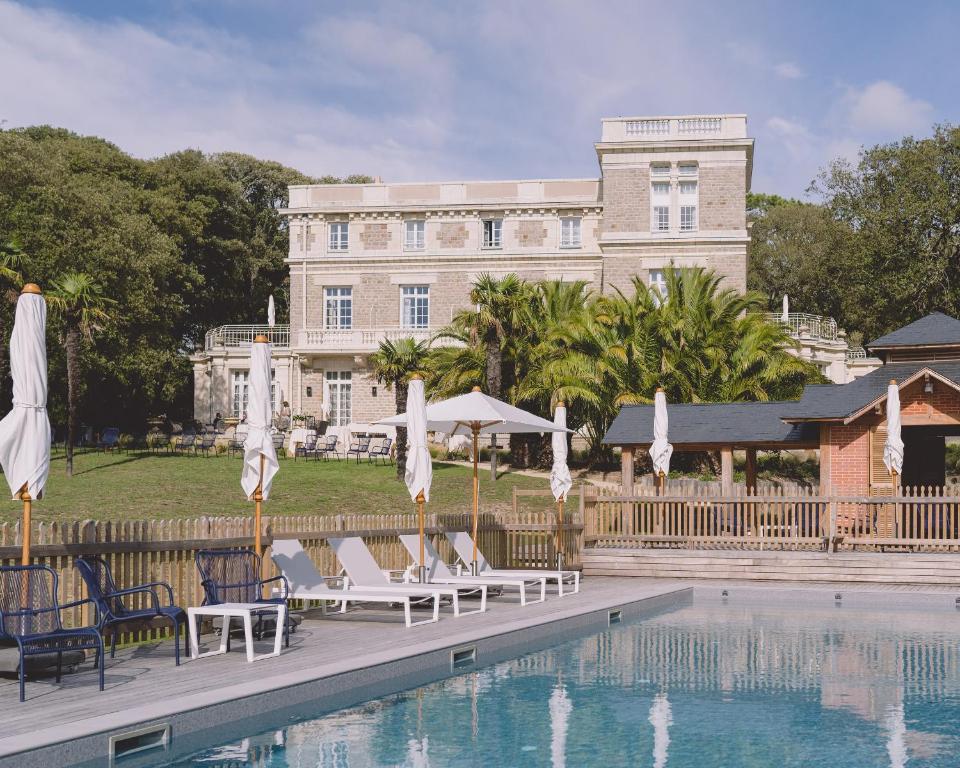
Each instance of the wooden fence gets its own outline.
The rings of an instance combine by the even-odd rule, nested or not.
[[[194,561],[197,550],[253,546],[253,516],[145,521],[85,521],[41,523],[33,529],[33,562],[50,565],[59,575],[61,603],[87,596],[74,560],[82,554],[101,554],[109,563],[119,588],[161,580],[172,585],[176,604],[185,607],[202,603],[203,595]],[[323,575],[338,575],[340,568],[325,539],[330,536],[362,536],[382,568],[402,570],[412,562],[397,535],[419,532],[415,513],[390,515],[264,516],[266,547],[276,538],[298,538]],[[508,568],[546,568],[555,562],[553,517],[542,512],[515,512],[495,515],[481,514],[478,546],[495,566]],[[442,532],[471,529],[471,516],[467,515],[427,515],[427,530],[447,563],[457,559]],[[18,564],[21,556],[20,523],[0,523],[0,565]],[[573,513],[567,516],[568,533],[565,543],[565,563],[578,568],[583,526]],[[67,625],[90,624],[91,612],[86,607],[65,612]],[[125,640],[149,639],[154,634],[138,631],[124,636]],[[146,607],[146,596],[130,597],[130,608]],[[264,569],[268,577],[277,574],[267,552]]]
[[[797,489],[786,495],[775,491],[724,495],[711,493],[683,495],[600,495],[584,497],[584,546],[633,548],[661,546],[683,548],[774,549],[820,549],[838,551],[842,549],[867,549],[889,551],[960,551],[960,499],[955,489],[905,488],[896,496],[827,496]]]

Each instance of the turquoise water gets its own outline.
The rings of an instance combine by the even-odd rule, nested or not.
[[[503,768],[508,766],[583,767],[644,766],[682,768],[815,766],[819,768],[959,766],[960,758],[960,615],[946,612],[880,612],[860,610],[691,605],[533,653],[349,709],[305,719],[198,752],[176,766],[303,768],[341,768],[477,766]]]

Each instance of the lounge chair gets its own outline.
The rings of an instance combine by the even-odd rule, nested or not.
[[[435,594],[443,598],[451,598],[455,616],[485,612],[488,589],[486,584],[463,587],[441,585],[402,583],[391,582],[388,575],[382,571],[362,539],[358,537],[328,538],[328,542],[345,570],[348,578],[347,587],[355,586],[366,589],[387,590],[416,597]],[[481,603],[479,610],[461,613],[459,601],[461,593],[471,594],[480,593]]]
[[[425,557],[429,582],[436,583],[471,585],[484,584],[492,588],[501,587],[512,587],[518,589],[520,594],[520,602],[522,606],[527,604],[527,587],[535,588],[539,586],[540,599],[528,601],[534,604],[545,601],[547,576],[533,574],[529,577],[497,576],[462,576],[454,574],[442,560],[428,538],[424,543]],[[414,567],[420,566],[419,557],[420,540],[418,534],[404,534],[399,537],[414,561]]]
[[[351,440],[348,448],[346,452],[346,456],[355,455],[358,465],[362,455],[368,452],[371,440],[371,437],[359,437]]]
[[[97,450],[106,451],[119,449],[120,428],[116,427],[109,427],[105,429],[96,445]]]
[[[106,629],[111,628],[111,659],[115,654],[117,626],[134,623],[148,623],[158,619],[172,623],[175,645],[175,664],[180,665],[180,626],[187,627],[187,618],[185,612],[175,605],[172,588],[166,582],[154,582],[118,590],[113,579],[111,570],[105,559],[88,554],[77,559],[75,564],[87,587],[88,593],[97,610],[97,626],[102,635]],[[149,608],[130,609],[122,599],[137,594],[150,595]],[[161,589],[166,597],[165,602],[160,596]],[[184,645],[186,650],[186,635],[184,631]]]
[[[574,594],[579,592],[579,586],[580,576],[579,571],[563,571],[531,569],[527,570],[519,569],[512,570],[506,569],[493,569],[477,547],[477,556],[479,575],[524,577],[543,576],[550,582],[557,582],[559,596],[564,596],[564,585],[572,582]],[[447,532],[446,535],[463,563],[469,567],[473,557],[473,540],[468,532]]]
[[[411,614],[412,603],[418,601],[413,597],[388,591],[367,590],[355,587],[334,589],[327,584],[328,579],[320,574],[309,556],[296,539],[275,539],[272,544],[272,559],[286,580],[287,588],[287,598],[309,601],[321,601],[322,612],[326,614],[326,602],[341,603],[341,612],[346,612],[349,602],[361,602],[399,604],[403,606],[406,627],[435,622],[439,619],[440,595],[435,593],[425,597],[432,603],[432,619],[413,622]],[[342,577],[328,577],[343,582]]]
[[[384,465],[392,461],[391,453],[392,439],[388,437],[383,437],[378,440],[376,444],[372,441],[368,449],[368,459],[371,463],[375,462],[377,458],[382,458]]]
[[[86,599],[60,605],[58,599],[58,578],[56,572],[44,565],[0,566],[0,640],[15,641],[20,656],[19,671],[19,696],[22,703],[25,699],[25,669],[27,656],[45,656],[57,654],[56,683],[61,681],[63,654],[76,651],[95,650],[94,662],[99,671],[99,689],[104,691],[104,648],[101,634],[96,627],[64,628],[60,611],[93,601]]]
[[[215,605],[225,603],[243,603],[286,604],[286,584],[283,575],[262,580],[261,558],[252,550],[201,550],[196,553],[195,562],[200,575],[205,597],[202,605]],[[267,596],[265,587],[277,581],[281,591],[279,596]],[[289,647],[289,636],[292,623],[288,609],[286,616],[284,632],[287,647]],[[272,611],[268,614],[258,615],[257,638],[261,638],[265,632],[262,621],[265,615],[275,615]],[[228,633],[228,625],[222,630]]]

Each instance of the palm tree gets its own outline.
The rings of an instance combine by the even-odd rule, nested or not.
[[[370,359],[374,374],[379,382],[394,390],[397,414],[406,412],[408,384],[410,378],[413,374],[422,372],[426,365],[429,348],[428,343],[410,338],[403,338],[396,341],[386,340],[381,341],[378,351],[372,355]],[[397,427],[396,454],[397,479],[404,479],[407,444],[406,428]]]
[[[15,302],[17,298],[17,291],[22,285],[22,272],[24,264],[24,255],[19,241],[15,238],[0,244],[0,289],[6,300],[3,310],[0,314],[0,338],[5,343],[0,343],[0,404],[6,406],[10,400],[10,381],[6,348],[7,334],[4,326],[6,318],[6,304]]]
[[[92,341],[95,333],[102,329],[104,323],[109,319],[106,308],[115,302],[103,295],[102,287],[89,275],[79,272],[69,272],[53,282],[53,286],[47,298],[49,305],[63,318],[64,330],[64,346],[66,355],[68,390],[68,432],[66,444],[66,467],[68,478],[73,474],[73,450],[77,434],[77,402],[79,394],[79,365],[80,347],[83,340]]]

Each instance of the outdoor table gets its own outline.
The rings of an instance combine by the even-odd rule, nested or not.
[[[252,662],[280,655],[287,610],[285,604],[257,603],[221,603],[221,604],[192,607],[187,608],[189,634],[191,645],[191,658],[195,659],[226,653],[232,618],[239,618],[243,619],[247,661]],[[272,611],[276,613],[275,639],[273,652],[255,656],[253,647],[252,614]],[[218,650],[199,653],[197,622],[197,616],[219,616],[223,618],[223,623],[220,646]]]

